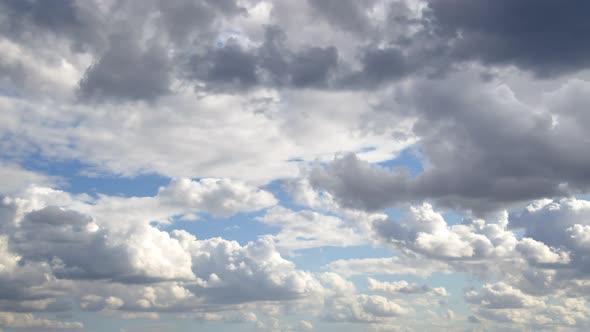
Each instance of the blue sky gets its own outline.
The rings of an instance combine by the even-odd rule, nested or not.
[[[588,2],[451,0],[314,0],[36,1],[0,1],[0,332],[53,331],[125,332],[142,331],[589,331],[590,257],[590,135],[587,109],[590,104],[590,49],[584,41],[590,31]]]

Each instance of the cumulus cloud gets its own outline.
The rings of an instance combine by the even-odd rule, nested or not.
[[[478,60],[488,64],[504,65],[513,64],[533,72],[542,77],[556,75],[586,67],[588,50],[583,44],[577,42],[572,36],[580,36],[590,30],[590,26],[577,16],[587,8],[575,5],[559,6],[551,1],[540,1],[533,4],[523,1],[497,2],[490,4],[485,1],[451,0],[449,1],[428,1],[426,16],[431,19],[435,30],[439,35],[452,38],[456,42],[452,48],[453,57],[458,60]],[[525,10],[528,14],[527,20],[522,20],[519,14]],[[553,22],[548,26],[547,17]]]
[[[525,294],[519,290],[501,282],[494,284],[485,284],[481,291],[470,290],[465,293],[465,298],[472,306],[478,317],[471,316],[470,321],[478,324],[484,321],[493,322],[495,326],[514,327],[523,327],[528,326],[536,328],[565,328],[582,330],[588,323],[588,316],[585,312],[585,304],[578,299],[568,298],[555,298],[551,300],[544,297],[537,297]]]
[[[536,202],[529,205],[521,212],[515,212],[511,219],[511,227],[524,229],[524,235],[531,239],[524,239],[520,249],[538,263],[559,263],[563,269],[559,274],[568,279],[575,275],[586,276],[588,272],[585,266],[589,255],[586,232],[588,221],[588,214],[590,210],[590,205],[587,200],[572,198],[565,198],[557,201],[545,200]],[[548,246],[556,249],[549,251]]]
[[[228,179],[203,179],[195,182],[185,178],[172,180],[170,184],[166,187],[161,188],[158,194],[158,198],[166,204],[174,205],[178,205],[219,216],[224,217],[230,216],[240,212],[244,212],[260,210],[277,204],[277,201],[271,193],[240,182],[232,181]]]
[[[324,314],[326,319],[333,321],[344,322],[353,322],[357,323],[364,322],[378,322],[392,318],[406,315],[412,312],[412,309],[403,307],[397,302],[378,295],[374,295],[358,294],[354,285],[333,272],[329,272],[320,276],[321,282],[325,285],[327,293],[325,298],[326,306]]]
[[[586,86],[587,82],[567,83],[542,97],[542,106],[530,105],[519,99],[510,86],[499,81],[483,82],[470,75],[452,75],[442,81],[417,80],[400,88],[388,105],[395,110],[407,109],[409,114],[417,117],[412,130],[419,140],[426,166],[424,172],[414,177],[402,167],[390,169],[372,165],[351,155],[337,158],[324,167],[316,167],[310,175],[311,183],[317,188],[326,190],[345,206],[373,210],[398,205],[404,202],[431,199],[440,204],[455,208],[469,209],[477,212],[493,210],[510,204],[548,197],[561,196],[587,190],[586,172],[588,160],[580,154],[579,146],[569,142],[588,139],[584,129],[584,115],[567,107],[581,97],[579,86]],[[576,96],[566,100],[561,96],[570,93]]]
[[[234,213],[241,208],[253,208],[245,205],[236,207],[232,200],[232,193],[241,194],[240,204],[257,201],[258,197],[265,203],[276,203],[271,195],[243,185],[232,191],[231,183],[226,181],[204,180],[203,187],[189,181],[175,182],[160,191],[160,195],[168,197],[136,198],[102,197],[90,204],[60,191],[31,187],[27,196],[19,198],[4,197],[2,206],[3,220],[2,231],[6,234],[1,241],[1,265],[0,276],[8,287],[2,294],[2,299],[13,299],[13,306],[27,306],[26,300],[53,298],[63,293],[64,289],[52,291],[51,282],[74,280],[79,282],[107,280],[113,282],[132,284],[160,281],[175,281],[180,283],[164,284],[161,295],[151,287],[132,288],[119,294],[83,296],[81,306],[88,310],[114,310],[155,311],[173,308],[188,310],[202,307],[268,300],[293,300],[321,292],[321,287],[313,275],[296,269],[293,263],[282,258],[268,237],[243,245],[219,238],[200,240],[185,231],[165,232],[150,224],[152,220],[144,213],[128,215],[136,208],[143,208],[157,216],[158,208],[161,216],[178,214],[178,207],[198,209],[202,201],[212,211],[229,211]],[[32,289],[19,289],[23,281],[33,285],[39,278],[47,279],[48,274],[52,278],[38,284]],[[139,219],[126,225],[114,226],[125,220],[135,218]],[[14,278],[35,271],[21,282]],[[219,197],[217,190],[221,190],[226,195]],[[154,205],[161,199],[168,202]],[[66,289],[78,286],[69,283]],[[32,301],[28,309],[34,309]],[[109,292],[107,287],[100,292]]]
[[[489,257],[497,257],[511,255],[518,241],[513,233],[507,230],[507,215],[500,215],[498,220],[490,222],[480,219],[471,220],[465,223],[456,225],[448,225],[441,214],[434,211],[430,204],[425,203],[420,206],[411,206],[403,224],[393,221],[381,221],[374,223],[374,229],[377,237],[388,243],[396,243],[403,248],[408,248],[420,254],[435,258],[452,260],[459,259],[479,259]]]
[[[487,308],[497,309],[530,307],[543,305],[543,302],[531,296],[521,293],[523,292],[503,283],[499,283],[494,285],[489,284],[485,284],[481,292],[470,291],[465,294],[466,300],[471,303],[479,304]]]

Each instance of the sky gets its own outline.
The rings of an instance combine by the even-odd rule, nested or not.
[[[84,0],[0,0],[0,332],[55,331],[120,332],[257,331],[590,331],[590,211],[590,1],[517,0]]]

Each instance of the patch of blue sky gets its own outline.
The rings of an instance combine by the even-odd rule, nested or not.
[[[264,215],[266,211],[255,211],[257,212],[239,213],[230,217],[224,218],[215,217],[208,214],[199,214],[198,220],[181,220],[177,218],[174,223],[161,227],[161,229],[166,231],[179,230],[184,230],[194,235],[199,239],[205,239],[215,237],[221,237],[227,240],[232,240],[244,245],[252,241],[256,241],[259,236],[267,234],[274,235],[280,231],[280,227],[267,225],[256,220],[256,218]]]
[[[376,164],[382,167],[392,169],[398,168],[402,168],[406,170],[413,176],[417,176],[424,171],[422,151],[420,147],[412,146],[401,151],[399,155],[396,158],[378,163]]]
[[[464,220],[464,216],[456,212],[451,210],[444,211],[446,212],[441,213],[445,221],[448,225],[456,225],[461,224]]]
[[[345,258],[350,259],[375,258],[386,257],[391,257],[391,250],[384,248],[380,248],[367,245],[361,246],[352,246],[344,247],[326,246],[322,247],[299,250],[294,253],[296,254],[287,258],[294,262],[301,269],[313,272],[326,272],[326,265],[336,260]]]
[[[279,202],[278,201],[278,205],[294,210],[298,210],[302,208],[295,203],[292,198],[285,189],[285,185],[284,180],[275,180],[261,187],[261,189],[271,192]]]
[[[73,194],[78,194],[85,193],[91,195],[96,194],[100,194],[129,197],[135,196],[139,197],[150,196],[157,194],[159,188],[168,184],[171,179],[155,174],[145,174],[132,177],[124,177],[111,174],[102,174],[88,175],[93,167],[76,160],[58,160],[48,159],[38,154],[34,154],[25,160],[21,166],[28,170],[56,177],[62,180],[59,184],[60,189],[62,189]]]
[[[464,294],[466,289],[473,288],[479,288],[482,284],[481,280],[476,278],[469,274],[461,272],[453,272],[452,274],[440,273],[435,273],[425,280],[426,284],[432,287],[444,287],[450,295],[445,299],[454,311],[466,313],[469,311],[467,304],[464,300]]]
[[[383,210],[383,214],[384,213],[388,216],[389,220],[391,220],[397,222],[403,221],[405,214],[404,210],[399,208],[388,208]]]

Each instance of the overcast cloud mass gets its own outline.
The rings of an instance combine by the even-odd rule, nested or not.
[[[122,332],[167,331],[590,331],[590,126],[590,2],[542,0],[125,0],[0,0],[0,332],[53,331]]]

